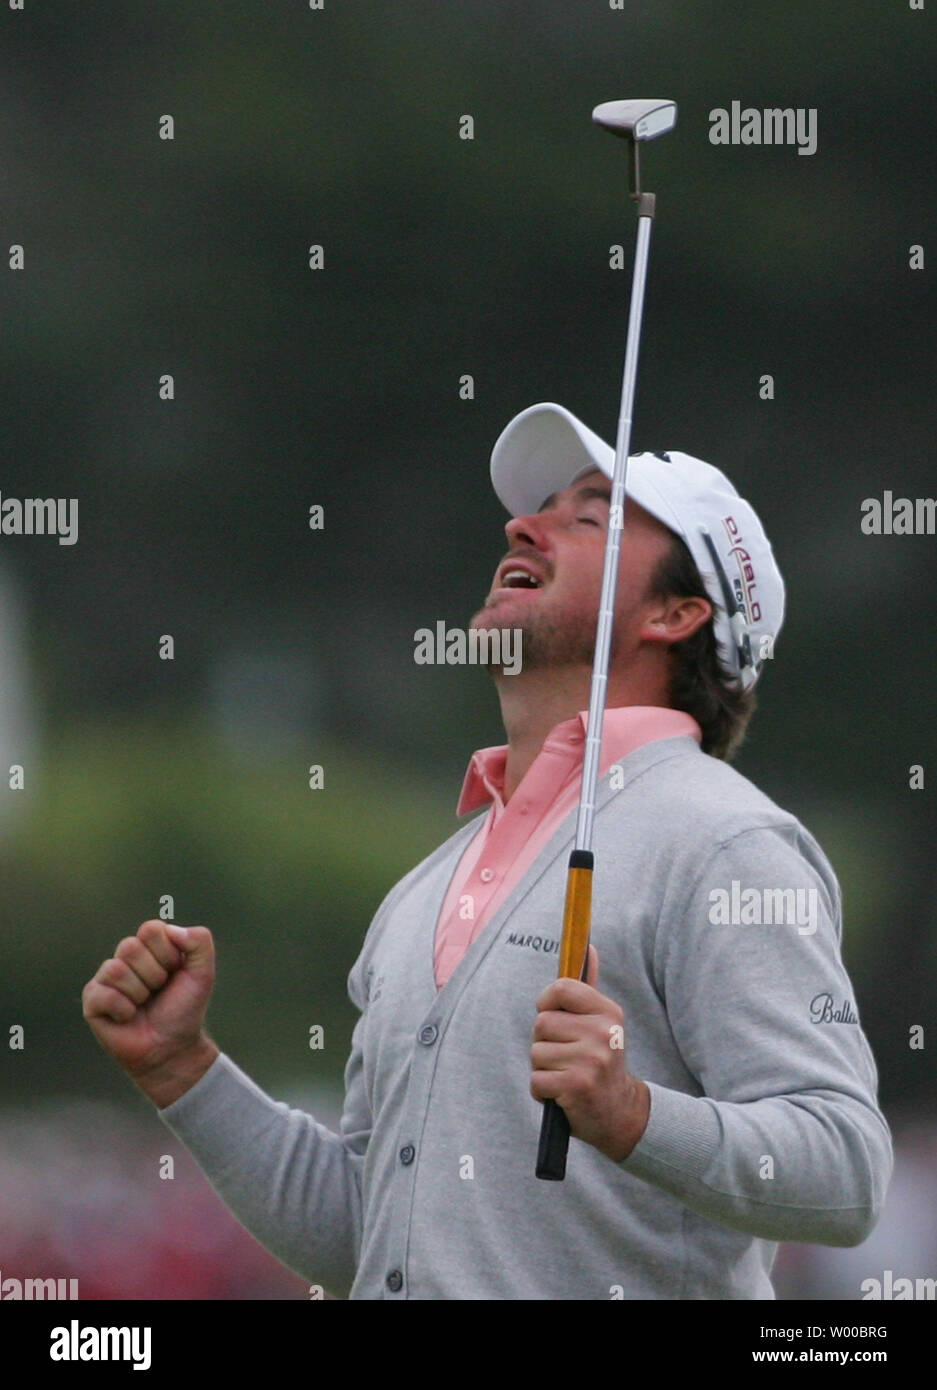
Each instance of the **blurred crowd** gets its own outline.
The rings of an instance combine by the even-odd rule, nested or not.
[[[78,1278],[78,1299],[299,1299],[308,1296],[307,1286],[260,1246],[224,1207],[192,1159],[155,1117],[149,1121],[110,1106],[88,1103],[65,1103],[27,1112],[7,1112],[0,1120],[0,1278]],[[174,1177],[160,1177],[165,1155],[174,1157]]]
[[[64,1102],[36,1109],[6,1112],[0,1119],[0,1278],[77,1278],[79,1299],[207,1300],[307,1299],[310,1288],[262,1248],[229,1213],[185,1150],[157,1120],[105,1104]],[[774,1282],[780,1299],[863,1299],[862,1281],[883,1278],[937,1279],[937,1128],[916,1124],[896,1131],[896,1170],[882,1218],[870,1238],[859,1247],[844,1250],[802,1245],[780,1247]],[[310,1096],[307,1107],[332,1128],[337,1124],[335,1101]],[[173,1157],[173,1177],[162,1177],[167,1156]]]

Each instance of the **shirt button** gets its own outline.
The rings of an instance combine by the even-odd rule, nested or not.
[[[435,1025],[430,1024],[423,1027],[420,1031],[418,1036],[421,1043],[427,1046],[431,1045],[436,1041],[438,1034],[438,1030]]]
[[[413,1161],[415,1154],[415,1149],[413,1145],[408,1144],[401,1149],[399,1156],[403,1165],[408,1165]]]
[[[386,1276],[386,1286],[393,1292],[399,1292],[403,1285],[403,1278],[402,1273],[398,1270],[393,1270]]]
[[[482,882],[487,883],[493,880],[495,876],[495,874],[493,870],[489,868],[483,868],[480,872],[480,878]]]

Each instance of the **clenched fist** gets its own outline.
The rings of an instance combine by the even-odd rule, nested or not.
[[[99,1043],[158,1106],[165,1107],[193,1085],[218,1056],[218,1048],[202,1030],[215,975],[214,948],[210,931],[202,926],[184,928],[158,920],[145,921],[134,936],[123,938],[111,959],[105,960],[82,993],[83,1014]]]

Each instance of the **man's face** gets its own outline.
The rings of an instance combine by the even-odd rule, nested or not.
[[[592,664],[609,516],[610,480],[597,468],[577,479],[571,486],[547,499],[536,514],[513,518],[505,527],[510,549],[496,570],[490,591],[481,610],[473,617],[469,627],[480,629],[521,629],[523,668]],[[669,550],[671,532],[628,497],[625,504],[611,657],[636,647],[642,623],[652,606],[647,593],[649,580],[659,560]]]

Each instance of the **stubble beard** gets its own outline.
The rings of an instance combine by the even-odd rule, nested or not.
[[[585,616],[580,612],[550,614],[518,611],[518,604],[511,613],[503,604],[485,605],[469,622],[469,629],[521,629],[522,669],[526,671],[572,667],[591,667],[594,661],[596,630],[596,615]],[[489,662],[486,667],[493,673],[503,670],[501,662]],[[613,628],[612,641],[612,656],[617,646],[616,636]],[[505,608],[504,616],[499,618],[500,608]]]

